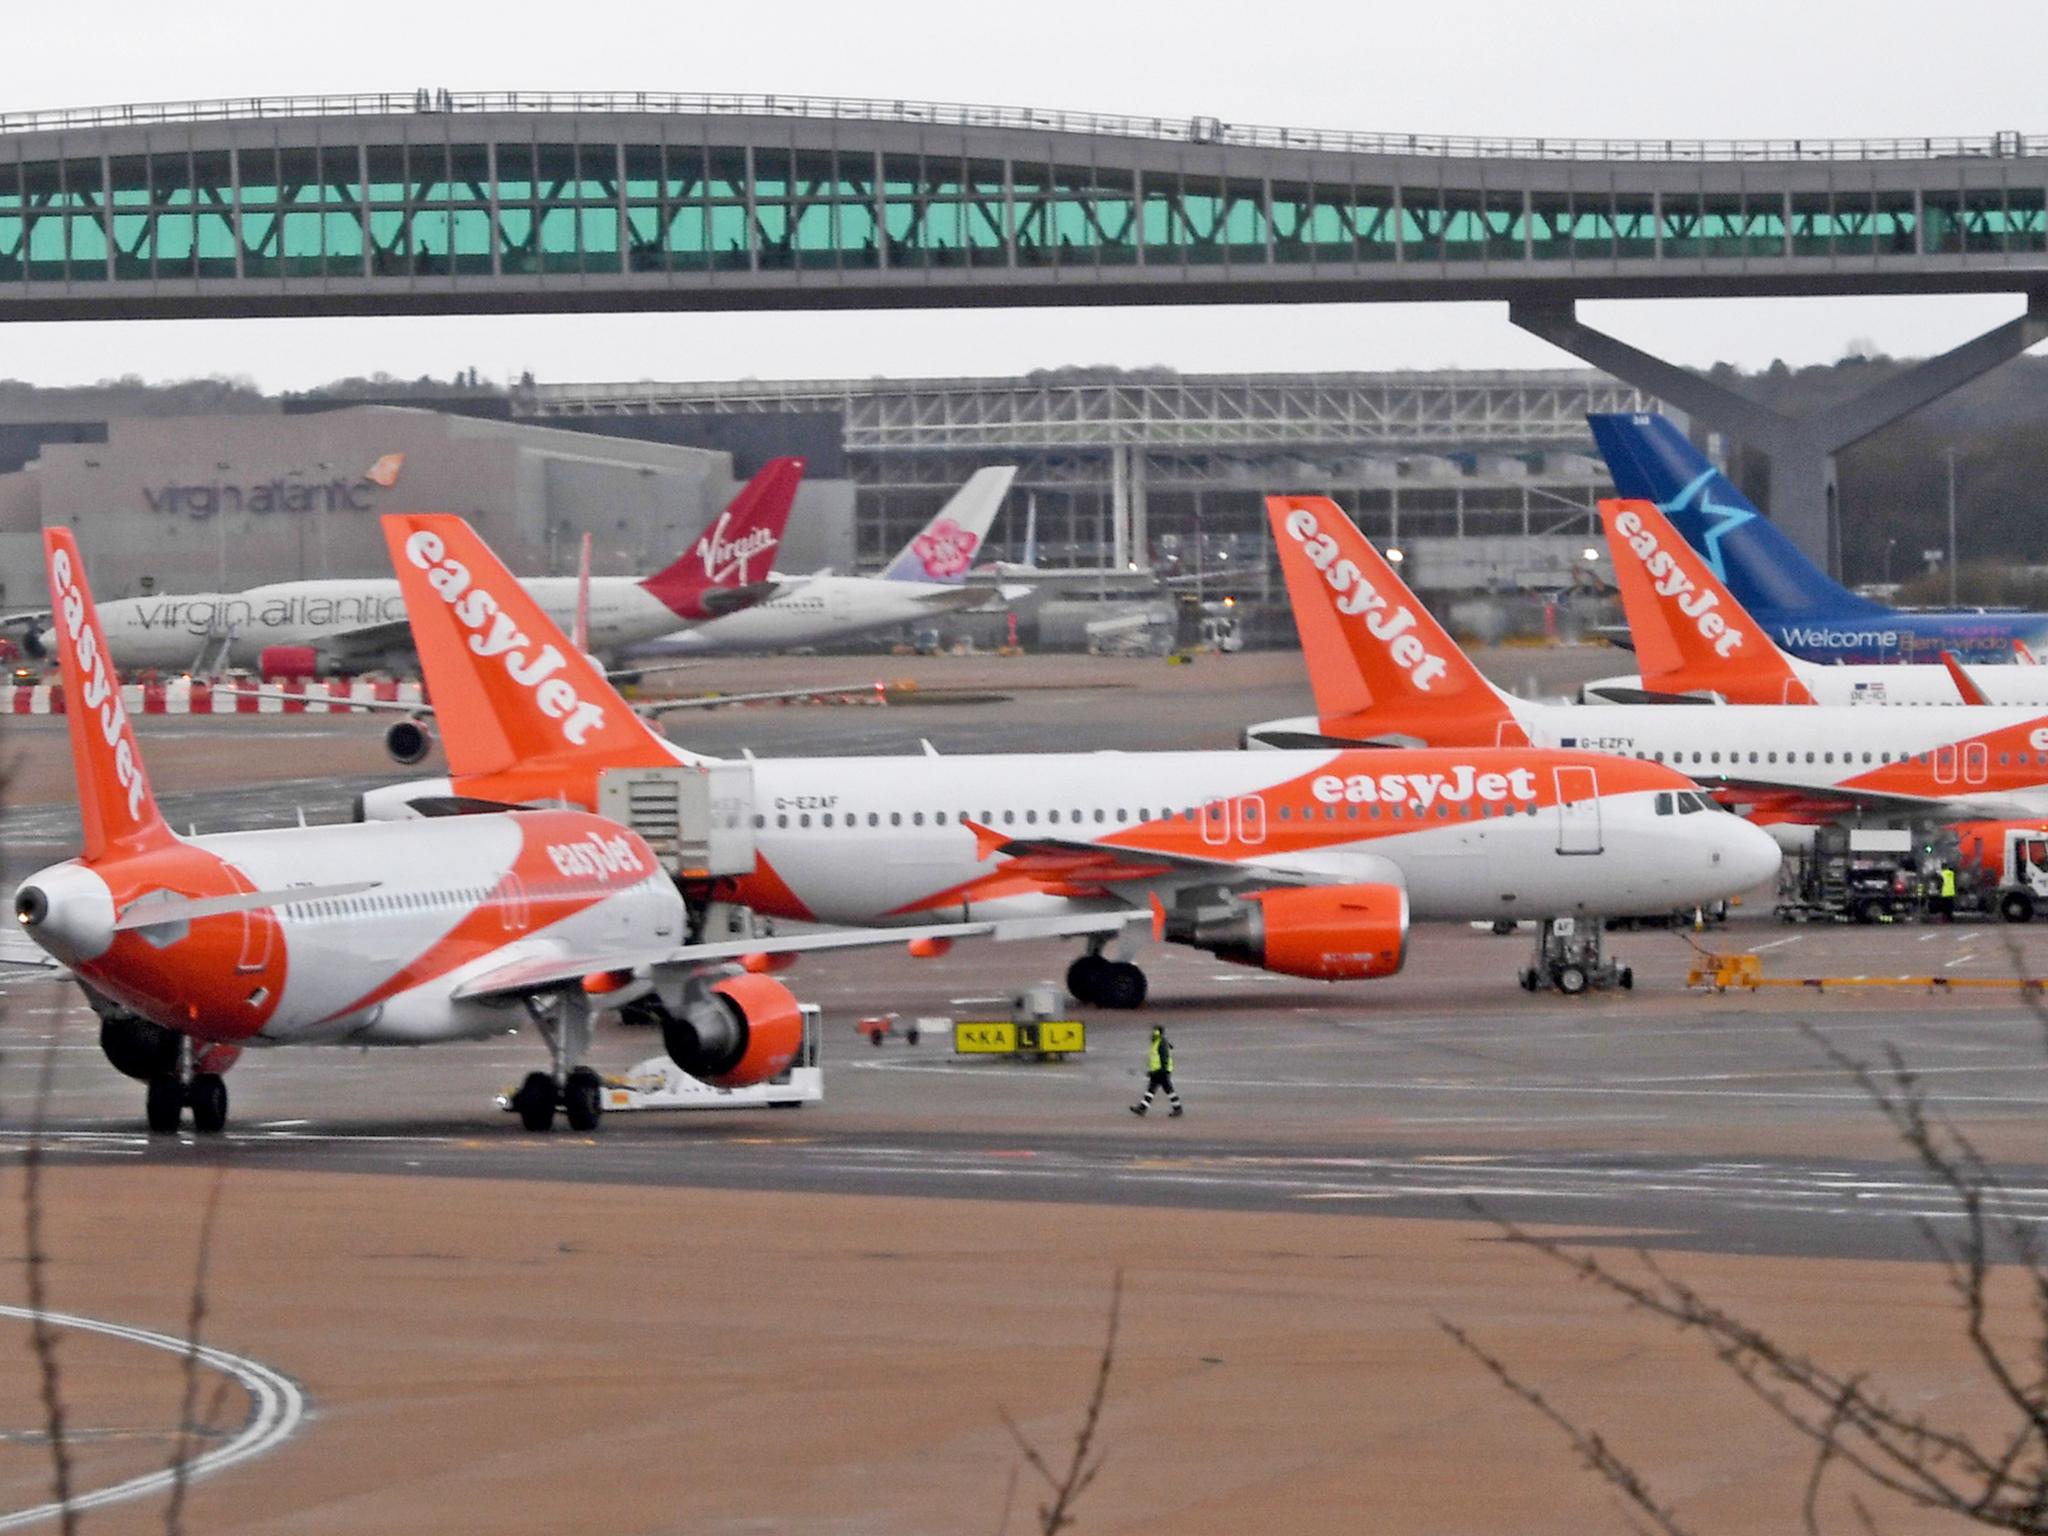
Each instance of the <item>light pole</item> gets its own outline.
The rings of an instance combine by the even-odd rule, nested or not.
[[[1958,599],[1956,498],[1956,450],[1951,446],[1944,450],[1947,473],[1947,498],[1949,606],[1956,607]]]

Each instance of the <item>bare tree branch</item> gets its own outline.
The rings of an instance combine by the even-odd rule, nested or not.
[[[189,1465],[198,1429],[195,1412],[198,1400],[201,1332],[208,1309],[208,1279],[213,1238],[226,1172],[226,1164],[217,1165],[202,1213],[187,1324],[179,1424],[171,1465],[172,1484],[164,1516],[165,1536],[181,1536],[186,1495],[189,1482]]]
[[[69,1536],[77,1530],[79,1517],[71,1502],[72,1472],[56,1330],[47,1322],[47,1268],[49,1260],[43,1232],[43,1141],[56,1064],[56,1043],[53,1036],[44,1054],[33,1105],[30,1131],[23,1159],[23,1206],[27,1295],[31,1314],[31,1347],[37,1362],[41,1402],[52,1464],[52,1488],[62,1533]]]
[[[1113,1368],[1120,1321],[1123,1275],[1119,1269],[1113,1279],[1106,1337],[1099,1359],[1093,1388],[1064,1474],[1057,1474],[1005,1409],[999,1408],[1000,1417],[1016,1443],[1025,1463],[1044,1480],[1053,1497],[1038,1508],[1041,1536],[1052,1536],[1075,1523],[1074,1505],[1099,1474],[1105,1457],[1090,1458],[1106,1399]],[[1010,1483],[1014,1491],[1015,1472]]]

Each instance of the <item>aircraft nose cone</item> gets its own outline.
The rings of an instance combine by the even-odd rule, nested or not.
[[[1721,834],[1719,850],[1721,866],[1728,874],[1732,891],[1748,890],[1776,877],[1783,857],[1777,842],[1764,830],[1736,816],[1724,815],[1719,820],[1724,824],[1717,829]]]

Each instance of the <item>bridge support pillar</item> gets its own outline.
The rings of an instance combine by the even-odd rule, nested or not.
[[[2030,292],[2024,315],[1895,375],[1867,391],[1801,418],[1789,417],[1579,322],[1573,303],[1510,303],[1510,323],[1642,389],[1765,453],[1771,465],[1770,517],[1812,558],[1839,577],[1841,540],[1834,454],[2048,339],[2048,292]]]

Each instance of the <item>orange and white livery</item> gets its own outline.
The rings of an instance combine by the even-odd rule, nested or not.
[[[1830,703],[1789,710],[1776,705],[1555,704],[1519,700],[1496,688],[1480,672],[1334,502],[1319,497],[1268,497],[1268,514],[1300,631],[1318,714],[1266,722],[1246,731],[1246,745],[1293,749],[1369,742],[1431,747],[1525,744],[1546,749],[1593,751],[1680,769],[1703,783],[1726,786],[1735,800],[1818,813],[1854,807],[1949,818],[2048,814],[2048,714],[2033,708],[1866,709]],[[1644,574],[1683,598],[1661,621],[1675,652],[1733,659],[1763,638],[1732,603],[1689,576],[1692,586],[1672,579],[1682,571],[1675,556],[1668,568],[1645,563]],[[1334,598],[1341,570],[1351,591],[1370,591],[1371,599],[1347,613]]]
[[[1146,993],[1143,973],[1123,953],[1133,928],[1273,971],[1328,980],[1385,976],[1401,966],[1411,917],[1494,918],[1663,911],[1745,890],[1776,869],[1776,847],[1733,817],[1680,815],[1693,786],[1673,769],[1579,753],[1461,743],[1442,751],[1313,750],[1268,756],[1232,752],[1116,753],[774,759],[719,765],[746,778],[740,816],[753,841],[744,874],[690,885],[691,898],[733,901],[767,915],[839,925],[1016,923],[1089,940],[1067,983],[1081,1001],[1135,1007]],[[394,786],[363,797],[364,816],[406,816],[423,799],[597,806],[605,774],[707,762],[653,734],[530,601],[474,532],[452,515],[416,514],[386,517],[386,535],[412,617],[426,683],[439,707],[450,772],[447,779]],[[1410,686],[1446,684],[1406,642],[1421,623],[1378,612]]]
[[[1821,665],[1784,653],[1652,502],[1609,499],[1599,507],[1639,668],[1638,674],[1595,680],[1581,691],[1585,702],[1642,702],[1649,695],[1699,695],[1734,704],[1913,705],[2000,705],[2048,710],[2048,674],[2010,666],[1963,667],[1950,657],[1939,663]]]

